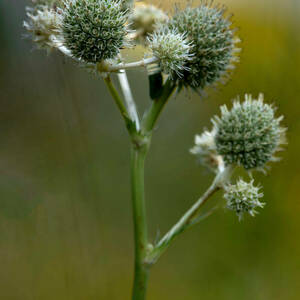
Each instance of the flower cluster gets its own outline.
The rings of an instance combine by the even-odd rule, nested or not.
[[[191,48],[191,44],[187,40],[184,34],[180,34],[174,30],[170,30],[166,28],[156,32],[150,36],[149,40],[149,46],[153,53],[155,57],[159,58],[159,63],[162,71],[167,74],[171,74],[171,77],[175,76],[180,77],[183,71],[188,69],[185,65],[188,60],[192,59],[192,55],[190,53]]]
[[[260,198],[263,198],[263,193],[259,192],[260,188],[253,185],[253,180],[248,183],[241,179],[235,184],[229,184],[225,186],[225,192],[224,197],[227,202],[227,208],[235,212],[241,221],[244,214],[247,213],[254,217],[257,212],[256,209],[264,207],[264,203],[260,202]]]
[[[133,0],[32,0],[35,6],[28,15],[29,20],[25,22],[25,28],[32,33],[33,41],[42,43],[44,47],[56,47],[66,54],[74,58],[82,63],[95,64],[116,58],[121,50],[129,45],[129,39],[140,41],[152,50],[153,55],[158,58],[161,70],[172,78],[180,86],[191,87],[195,89],[202,89],[225,77],[227,70],[232,69],[232,64],[237,58],[235,45],[237,40],[234,35],[234,31],[231,27],[231,23],[225,15],[225,11],[203,0],[200,6],[195,8],[189,7],[182,11],[177,11],[171,20],[164,11],[152,5],[138,3],[133,7]],[[54,44],[51,37],[55,37]]]
[[[118,0],[71,0],[66,2],[63,16],[62,33],[65,45],[71,52],[74,57],[89,63],[97,63],[103,60],[115,58],[119,53],[120,49],[126,45],[126,40],[127,28],[125,24],[128,18],[127,13],[122,11],[122,3]]]
[[[251,95],[246,95],[243,103],[235,101],[231,110],[224,106],[221,107],[221,117],[215,117],[213,120],[216,132],[215,141],[217,151],[223,158],[227,165],[234,164],[243,166],[246,170],[257,169],[263,169],[267,162],[274,159],[273,154],[278,150],[280,145],[284,142],[284,135],[285,129],[280,126],[280,122],[283,117],[276,118],[274,108],[270,105],[263,103],[263,95],[259,96],[258,100],[252,100]]]
[[[193,59],[186,62],[186,69],[182,76],[177,77],[178,84],[195,89],[202,89],[206,86],[214,83],[218,80],[224,78],[228,70],[233,68],[232,63],[238,59],[235,53],[237,51],[236,44],[238,40],[234,35],[234,31],[231,27],[231,23],[224,15],[225,11],[214,6],[203,0],[201,5],[195,8],[187,7],[185,10],[177,12],[169,22],[168,25],[170,29],[174,29],[180,33],[186,34],[188,39],[193,45],[192,49]]]

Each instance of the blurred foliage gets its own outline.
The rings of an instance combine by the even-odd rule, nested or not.
[[[81,70],[57,53],[47,57],[43,52],[33,51],[31,42],[22,38],[25,0],[1,0],[0,5],[0,141],[0,298],[8,300],[60,300],[129,299],[132,280],[133,244],[129,182],[129,162],[128,137],[121,120],[101,80]],[[216,90],[210,90],[206,99],[200,99],[197,95],[185,93],[173,99],[161,118],[147,163],[147,204],[151,235],[154,239],[159,232],[164,233],[202,192],[211,180],[211,175],[198,168],[188,150],[192,146],[194,134],[210,126],[210,117],[218,111],[219,105],[230,102],[236,95],[265,93],[265,98],[279,106],[279,113],[285,115],[289,144],[281,162],[274,164],[267,176],[258,175],[258,179],[264,186],[266,206],[256,218],[248,218],[240,223],[233,213],[221,209],[200,225],[181,237],[153,269],[149,289],[149,300],[171,299],[176,300],[220,299],[225,300],[295,300],[300,298],[300,243],[299,239],[300,221],[299,159],[300,143],[300,81],[299,77],[300,59],[300,4],[298,0],[234,1],[223,1],[235,15],[235,24],[239,27],[243,50],[240,63],[232,79],[227,85]],[[147,80],[141,71],[133,71],[129,74],[139,106],[144,107],[150,103],[147,97]],[[171,2],[165,1],[162,6],[167,6]],[[222,200],[219,194],[214,201]]]

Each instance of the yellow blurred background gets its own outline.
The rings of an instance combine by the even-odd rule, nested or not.
[[[86,72],[58,54],[48,56],[42,51],[32,51],[32,43],[23,38],[22,22],[25,17],[26,0],[0,0],[0,300],[114,300],[129,299],[133,272],[133,243],[129,181],[129,141],[121,119],[101,80]],[[300,170],[299,165],[300,143],[300,0],[220,0],[220,4],[226,4],[232,13],[242,41],[241,61],[230,82],[216,90],[210,90],[207,98],[201,99],[197,95],[184,93],[170,102],[160,121],[147,162],[146,182],[148,217],[151,238],[155,239],[159,232],[164,233],[206,188],[213,176],[198,167],[189,152],[195,134],[210,126],[210,118],[219,111],[220,104],[229,103],[235,96],[250,92],[255,96],[263,92],[267,101],[277,105],[287,127],[289,144],[282,154],[282,161],[273,165],[267,176],[258,173],[256,178],[264,187],[266,206],[256,218],[247,218],[240,223],[233,213],[221,209],[202,223],[178,239],[152,270],[149,287],[149,300],[298,300],[300,296]],[[129,76],[139,106],[144,109],[149,103],[146,76],[141,70],[130,71]],[[170,7],[172,3],[155,1],[165,7]],[[213,201],[223,201],[220,193]]]

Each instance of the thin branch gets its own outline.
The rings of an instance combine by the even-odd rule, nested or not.
[[[110,93],[116,104],[125,122],[127,129],[130,131],[132,120],[129,118],[127,110],[118,92],[114,86],[110,77],[111,76],[108,76],[104,78],[104,81],[106,84]]]
[[[122,89],[129,116],[134,121],[136,126],[136,130],[139,131],[140,129],[140,122],[136,106],[135,102],[133,98],[132,94],[128,80],[125,69],[120,73],[118,73],[119,82]]]
[[[104,73],[115,72],[122,71],[122,70],[135,68],[142,67],[159,62],[159,59],[156,57],[150,57],[152,58],[143,59],[139,61],[127,63],[122,62],[117,64],[113,64],[107,61],[103,61],[96,64],[97,70]],[[53,37],[53,41],[57,44],[57,49],[67,56],[73,59],[78,62],[83,62],[83,61],[74,57],[69,49],[64,46],[57,38]]]
[[[197,200],[194,204],[180,219],[162,238],[154,247],[153,251],[149,255],[147,259],[149,263],[155,263],[160,257],[168,248],[173,240],[187,229],[196,224],[203,218],[199,217],[199,212],[202,207],[208,200],[212,196],[219,190],[221,189],[224,183],[230,177],[232,169],[229,167],[222,172],[217,174],[212,184],[203,195],[202,197]]]
[[[108,64],[106,72],[116,72],[121,70],[134,68],[141,67],[145,67],[148,65],[155,63],[159,61],[159,59],[155,57],[150,57],[152,58],[143,59],[139,61],[128,63],[122,63],[115,65],[109,65]]]

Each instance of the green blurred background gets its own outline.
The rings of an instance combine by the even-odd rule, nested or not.
[[[0,253],[0,300],[69,300],[129,299],[132,281],[133,243],[129,181],[129,141],[121,119],[101,80],[79,68],[58,54],[48,56],[42,51],[32,51],[33,43],[22,38],[25,0],[0,0]],[[188,150],[192,145],[194,134],[201,132],[203,127],[210,127],[210,117],[218,111],[219,105],[230,102],[236,95],[265,93],[267,101],[276,103],[287,127],[289,144],[281,162],[274,164],[267,176],[258,174],[257,181],[263,184],[267,205],[256,218],[247,218],[241,223],[233,213],[221,209],[200,225],[179,238],[157,265],[153,268],[149,288],[149,300],[235,300],[292,300],[300,299],[300,179],[299,164],[300,142],[300,34],[300,0],[219,0],[229,6],[242,39],[241,60],[229,84],[209,92],[209,97],[201,100],[197,95],[184,93],[170,102],[160,121],[147,162],[146,183],[148,216],[151,237],[154,239],[158,232],[164,233],[206,188],[213,176],[198,167]],[[136,97],[141,108],[149,104],[147,93],[147,78],[141,70],[128,73]],[[163,1],[162,6],[170,6],[171,2]],[[215,196],[215,201],[221,201],[221,194]]]

